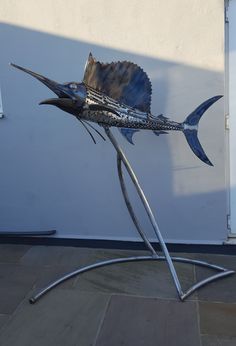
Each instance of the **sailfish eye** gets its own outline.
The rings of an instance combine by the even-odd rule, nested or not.
[[[77,90],[77,84],[75,83],[70,83],[69,85],[70,89]]]

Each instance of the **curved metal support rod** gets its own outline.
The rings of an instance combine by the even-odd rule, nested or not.
[[[51,290],[63,282],[75,276],[91,270],[113,264],[138,261],[167,261],[179,298],[183,301],[196,290],[205,285],[216,280],[230,275],[235,272],[232,270],[227,270],[226,268],[216,265],[210,264],[204,261],[197,260],[179,257],[171,257],[169,253],[148,202],[129,163],[123,152],[109,129],[105,129],[107,135],[117,152],[117,165],[120,183],[125,202],[131,217],[137,230],[151,253],[149,256],[137,256],[122,258],[111,259],[92,264],[78,269],[65,275],[47,286],[30,299],[30,303],[34,303]],[[160,256],[156,253],[145,233],[142,229],[135,214],[128,196],[123,176],[122,167],[122,163],[123,163],[138,193],[147,213],[161,247],[164,253],[164,256]],[[206,278],[195,284],[185,292],[183,292],[176,272],[172,261],[196,265],[210,268],[219,272]]]
[[[185,293],[181,294],[183,295],[179,298],[183,301],[195,291],[200,288],[218,279],[223,278],[227,276],[231,275],[235,273],[233,270],[229,270],[225,269],[219,273],[206,278],[207,279],[202,280],[194,285],[188,290]]]
[[[183,292],[174,266],[163,238],[160,231],[157,223],[148,202],[144,193],[133,170],[126,157],[109,128],[105,128],[105,132],[116,150],[128,173],[134,185],[143,204],[145,209],[153,228],[161,247],[162,251],[164,252],[166,259],[168,265],[175,285],[180,298],[182,296]]]
[[[117,152],[117,166],[120,184],[124,199],[128,210],[132,220],[137,230],[147,247],[151,252],[153,255],[154,256],[158,256],[157,252],[155,250],[151,244],[145,233],[142,229],[136,216],[130,201],[128,195],[123,176],[122,168],[121,163],[121,159],[119,154]]]
[[[57,286],[67,280],[72,278],[77,275],[84,273],[97,268],[119,263],[124,263],[138,261],[165,261],[167,257],[163,256],[155,257],[151,256],[138,256],[119,258],[107,260],[90,265],[80,268],[67,274],[55,281],[50,284],[42,290],[32,297],[29,300],[31,304],[35,303],[43,296]],[[176,262],[187,263],[193,264],[210,268],[215,270],[219,270],[221,272],[205,279],[199,282],[190,288],[186,293],[182,293],[180,297],[181,301],[185,299],[197,289],[207,284],[208,283],[229,275],[233,274],[235,271],[230,271],[222,267],[210,264],[206,262],[202,261],[184,258],[178,257],[172,257],[172,260]]]

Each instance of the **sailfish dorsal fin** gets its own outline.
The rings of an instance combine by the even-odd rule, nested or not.
[[[119,102],[138,109],[144,112],[150,112],[151,102],[151,96],[152,90],[151,83],[146,73],[137,65],[131,62],[125,61],[121,61],[109,63],[102,63],[95,60],[95,59],[90,52],[85,68],[83,82],[94,89],[103,93]]]

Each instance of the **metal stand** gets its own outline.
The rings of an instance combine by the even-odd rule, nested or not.
[[[137,261],[166,261],[168,265],[171,275],[179,297],[181,301],[185,300],[192,293],[199,288],[213,281],[230,275],[234,273],[234,271],[202,261],[179,257],[171,257],[167,248],[156,221],[145,195],[126,157],[109,128],[105,128],[105,132],[116,150],[117,154],[117,167],[122,191],[126,205],[134,224],[137,230],[151,254],[148,256],[137,256],[122,258],[111,259],[86,266],[69,273],[53,282],[34,296],[29,300],[32,304],[39,300],[42,296],[61,283],[75,276],[94,269],[101,267],[118,263],[121,263]],[[129,199],[123,176],[122,167],[122,162],[126,169],[134,185],[143,204],[156,236],[163,252],[165,256],[159,256],[142,229],[135,214]],[[191,264],[209,268],[217,271],[217,273],[202,280],[192,286],[185,292],[183,291],[177,274],[173,262],[178,262]]]

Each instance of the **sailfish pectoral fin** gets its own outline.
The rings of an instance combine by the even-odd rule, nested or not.
[[[138,129],[128,128],[123,128],[119,129],[121,133],[126,139],[130,144],[134,145],[133,141],[133,137],[134,133],[139,131]]]
[[[86,123],[86,125],[93,129],[105,142],[106,140],[106,139],[95,127],[85,120],[82,121],[85,123]]]
[[[76,118],[83,126],[86,130],[90,136],[92,140],[94,143],[95,145],[96,143],[95,138],[94,137],[87,127],[81,119],[77,116],[76,117]]]

